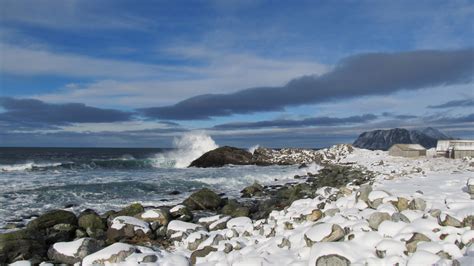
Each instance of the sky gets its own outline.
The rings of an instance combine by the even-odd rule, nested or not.
[[[31,0],[0,0],[0,146],[73,147],[170,147],[173,139],[187,133],[197,131],[210,135],[219,145],[285,147],[324,147],[338,143],[351,143],[363,131],[400,127],[414,129],[432,126],[454,137],[474,138],[474,1],[374,1],[280,1],[240,0],[217,1]]]

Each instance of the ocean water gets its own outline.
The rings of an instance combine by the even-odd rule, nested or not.
[[[0,148],[0,229],[8,223],[25,223],[32,217],[50,209],[70,207],[67,209],[78,212],[88,207],[103,212],[113,209],[119,209],[133,202],[139,202],[146,206],[169,205],[179,203],[194,190],[205,187],[210,188],[229,197],[238,197],[240,189],[256,181],[263,184],[276,183],[284,183],[292,180],[295,174],[302,174],[306,170],[300,170],[295,166],[230,166],[219,168],[187,168],[190,162],[207,151],[218,147],[211,138],[202,134],[190,134],[175,140],[173,149],[75,148]],[[179,195],[170,195],[174,191],[180,191]]]

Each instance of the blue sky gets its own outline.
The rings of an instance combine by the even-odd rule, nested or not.
[[[173,138],[191,130],[205,131],[220,143],[245,147],[257,144],[276,147],[287,146],[321,147],[340,142],[350,142],[363,131],[379,128],[435,126],[454,136],[470,137],[474,136],[473,87],[474,1],[153,1],[42,1],[2,0],[0,4],[0,105],[0,146],[89,146],[152,147],[169,146]]]

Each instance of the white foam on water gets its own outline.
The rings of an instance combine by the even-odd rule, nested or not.
[[[177,150],[175,150],[161,154],[157,154],[154,159],[156,167],[166,167],[185,168],[189,166],[192,161],[198,158],[205,153],[211,150],[215,149],[219,147],[212,138],[208,135],[201,131],[194,131],[182,135],[182,136],[173,139],[173,147]]]

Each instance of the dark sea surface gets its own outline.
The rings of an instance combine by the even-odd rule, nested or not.
[[[266,167],[250,166],[233,166],[202,169],[185,167],[193,160],[208,150],[215,148],[215,144],[201,141],[194,145],[178,144],[176,149],[108,148],[0,148],[0,229],[8,223],[24,223],[34,215],[38,215],[49,209],[64,208],[77,212],[89,207],[101,213],[111,209],[118,209],[133,202],[139,202],[146,206],[171,205],[182,201],[191,191],[204,187],[209,187],[230,197],[238,197],[240,189],[256,181],[263,183],[286,182],[302,171],[295,166],[270,166]],[[180,191],[179,195],[170,195],[174,191]]]

